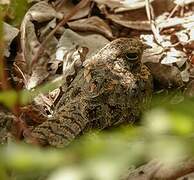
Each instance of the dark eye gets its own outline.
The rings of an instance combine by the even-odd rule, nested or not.
[[[125,55],[127,59],[127,60],[132,61],[137,61],[139,57],[138,58],[138,53],[133,52],[129,53],[129,52],[125,54],[127,55]]]

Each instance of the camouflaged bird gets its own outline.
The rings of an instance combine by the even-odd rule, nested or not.
[[[138,119],[145,106],[150,99],[152,92],[152,78],[146,66],[141,63],[141,57],[145,46],[138,39],[122,38],[119,39],[115,40],[108,44],[92,57],[86,60],[83,66],[69,86],[59,101],[53,117],[34,128],[32,134],[41,144],[62,147],[66,145],[81,134],[92,128],[103,129],[111,126],[115,126],[125,122],[131,123]]]

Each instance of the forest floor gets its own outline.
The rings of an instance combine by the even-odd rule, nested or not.
[[[0,5],[4,6],[3,17],[3,31],[0,46],[4,48],[4,52],[0,52],[0,58],[5,60],[0,63],[2,71],[0,87],[2,92],[0,95],[0,101],[16,116],[12,125],[5,125],[12,126],[12,134],[16,139],[21,140],[25,135],[30,138],[32,143],[37,144],[31,137],[31,131],[30,127],[36,124],[40,124],[53,115],[54,108],[62,95],[63,91],[63,80],[74,76],[84,61],[90,58],[111,41],[123,37],[140,39],[147,47],[144,52],[141,60],[149,69],[154,78],[154,91],[156,94],[161,92],[173,90],[180,90],[183,95],[190,96],[194,95],[194,6],[194,0],[98,0],[83,0],[79,1],[73,0],[29,0],[25,7],[24,16],[20,19],[19,23],[14,20],[18,17],[17,12],[12,12],[11,7],[11,2],[4,0],[0,1]],[[194,171],[194,163],[191,158],[187,161],[181,162],[176,167],[166,168],[166,165],[154,160],[136,169],[130,171],[124,179],[176,179]],[[3,142],[8,138],[4,130],[0,135]],[[182,101],[182,96],[177,96],[176,103]],[[1,116],[2,118],[6,114],[3,106],[0,108],[5,112]],[[22,5],[18,5],[19,9],[22,11]],[[10,96],[9,102],[6,98]],[[5,126],[3,122],[1,126]]]

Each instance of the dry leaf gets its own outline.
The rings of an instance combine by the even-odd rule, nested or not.
[[[96,16],[94,16],[84,19],[82,19],[75,21],[67,23],[72,30],[79,31],[85,31],[83,32],[92,31],[95,33],[99,33],[103,35],[108,38],[113,38],[113,36],[112,32],[110,28],[105,22],[105,21],[100,18]]]
[[[140,30],[146,30],[150,31],[151,30],[150,23],[148,20],[137,20],[138,18],[135,20],[131,20],[130,21],[131,17],[136,17],[134,16],[128,15],[122,14],[124,15],[120,14],[109,14],[108,13],[107,18],[118,24],[128,28]]]
[[[41,42],[56,25],[56,18],[61,18],[62,14],[59,13],[54,10],[47,2],[43,1],[42,1],[38,3],[37,3],[30,8],[26,14],[23,20],[21,27],[21,45],[25,62],[27,65],[26,74],[27,72],[26,80],[27,78],[26,83],[25,85],[27,89],[29,89],[33,88],[45,80],[49,75],[49,73],[47,69],[47,65],[49,61],[53,61],[55,57],[56,48],[58,41],[54,36],[51,37],[46,44],[44,48],[45,48],[44,54],[41,57],[36,64],[32,67],[33,62],[32,62],[34,58],[38,52]],[[37,29],[37,27],[35,27],[34,21],[41,23],[45,21],[48,21],[51,20],[46,26],[41,28],[42,29]]]
[[[88,34],[83,35],[79,35],[79,34],[69,29],[66,29],[64,33],[61,37],[58,44],[57,49],[56,56],[60,56],[64,56],[65,51],[76,47],[77,46],[82,47],[86,47],[90,50],[89,51],[86,57],[87,58],[91,57],[94,54],[100,49],[106,45],[109,41],[107,39],[100,35],[96,34],[92,34],[86,35]],[[62,49],[64,49],[64,53],[61,52]],[[63,53],[61,54],[59,55],[59,53]]]
[[[152,63],[148,62],[146,64],[150,70],[154,78],[162,88],[166,88],[179,87],[183,86],[183,84],[184,84],[182,79],[180,70],[177,67],[173,66],[169,66],[158,63]]]
[[[184,52],[177,50],[174,48],[170,48],[168,52],[166,52],[165,57],[162,59],[161,64],[170,64],[175,63],[181,67],[187,60],[187,56]]]
[[[96,2],[101,5],[102,5],[102,4],[107,6],[113,10],[115,11],[113,12],[121,12],[131,10],[137,9],[141,8],[145,6],[145,0],[93,0]],[[150,2],[152,2],[155,0],[150,0]]]
[[[148,45],[150,47],[146,49],[145,48],[142,58],[142,62],[145,63],[147,62],[160,63],[160,61],[163,55],[164,48],[155,43],[154,38],[154,36],[152,35],[141,35],[140,37],[144,43]]]
[[[72,11],[72,9],[76,6],[71,2],[73,1],[68,0],[66,1],[64,2],[66,3],[62,3],[62,6],[58,9],[57,7],[57,11],[61,12],[63,14],[67,14]],[[88,5],[78,11],[74,16],[70,18],[70,20],[74,20],[82,18],[87,16],[88,14],[89,16],[90,10],[90,2]]]
[[[10,45],[15,37],[18,35],[19,31],[18,29],[4,22],[3,24],[4,40],[4,47],[5,45],[4,50],[4,54],[7,58],[8,57],[10,56],[10,51],[9,53],[10,47]]]
[[[194,0],[174,0],[174,3],[181,6],[184,6],[189,4],[194,3]]]

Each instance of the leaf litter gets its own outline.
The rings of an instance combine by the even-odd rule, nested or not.
[[[25,89],[32,92],[46,82],[60,81],[58,88],[45,94],[39,94],[34,100],[32,104],[21,108],[21,112],[34,121],[38,121],[42,122],[45,116],[52,116],[55,104],[57,100],[63,92],[62,86],[70,84],[73,79],[85,60],[90,57],[106,44],[112,40],[121,37],[138,37],[148,46],[143,55],[142,62],[148,66],[156,80],[160,82],[161,86],[167,88],[182,87],[186,85],[187,94],[193,94],[194,62],[194,0],[133,0],[93,0],[89,1],[43,0],[28,0],[29,8],[21,23],[20,28],[4,23],[5,45],[4,55],[7,61],[13,61],[13,78],[19,89]],[[37,115],[37,109],[42,110],[42,115]],[[22,47],[18,50],[14,50],[13,44],[18,47]],[[0,1],[0,4],[11,3],[8,1]],[[17,44],[14,44],[14,39],[18,39]],[[31,107],[35,107],[35,110]]]

